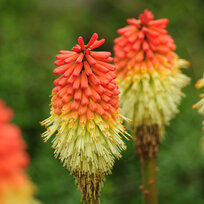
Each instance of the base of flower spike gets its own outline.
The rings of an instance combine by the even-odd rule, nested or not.
[[[183,65],[183,60],[177,60],[175,66],[174,70],[166,70],[149,72],[137,72],[137,68],[134,73],[129,73],[125,79],[121,78],[118,79],[119,84],[121,92],[120,102],[122,109],[122,113],[129,118],[133,120],[133,125],[136,127],[143,125],[149,126],[153,125],[158,124],[160,132],[160,135],[163,135],[164,130],[164,126],[169,124],[169,122],[176,114],[179,111],[177,107],[180,103],[184,95],[181,90],[184,87],[191,81],[188,77],[181,73],[179,67]]]
[[[85,204],[88,203],[99,203],[99,199],[102,187],[103,187],[103,183],[105,179],[105,175],[103,173],[99,172],[98,172],[94,174],[85,173],[87,174],[82,174],[79,172],[75,172],[74,175],[76,182],[76,184],[81,191],[83,200]]]
[[[137,127],[136,131],[135,136],[136,153],[139,155],[141,162],[146,159],[152,158],[156,158],[157,156],[158,149],[161,142],[161,140],[160,142],[161,137],[159,133],[159,129],[158,125],[154,125],[150,126],[140,125],[142,126]]]
[[[45,142],[57,131],[58,132],[52,142],[52,146],[55,150],[54,153],[56,158],[58,157],[64,165],[74,176],[77,184],[80,188],[84,198],[90,199],[91,194],[100,194],[102,182],[103,183],[105,174],[110,174],[116,158],[120,158],[121,154],[120,152],[126,148],[121,136],[121,134],[126,138],[125,134],[128,135],[123,126],[121,116],[116,112],[116,119],[110,118],[109,120],[105,120],[99,115],[95,113],[94,118],[81,122],[79,117],[74,118],[67,114],[58,115],[51,112],[51,117],[41,123],[47,127],[47,131],[42,136]],[[83,187],[84,183],[89,186]],[[93,181],[90,181],[93,177]],[[89,183],[94,181],[95,183]]]

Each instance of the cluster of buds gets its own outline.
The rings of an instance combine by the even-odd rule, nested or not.
[[[105,43],[104,39],[98,40],[98,35],[94,33],[86,46],[82,37],[78,37],[78,44],[73,47],[72,51],[61,50],[60,54],[56,55],[55,65],[58,66],[54,71],[55,75],[62,75],[54,81],[55,87],[52,92],[51,107],[51,116],[41,123],[48,129],[42,135],[45,142],[56,132],[57,133],[52,142],[52,146],[55,150],[54,153],[75,178],[78,185],[81,190],[84,202],[92,202],[93,199],[98,199],[105,174],[110,174],[116,157],[121,158],[121,150],[125,150],[125,145],[121,136],[127,134],[122,124],[122,118],[118,104],[119,94],[118,86],[115,81],[116,76],[114,72],[115,66],[111,63],[113,59],[110,52],[92,51]]]
[[[120,102],[122,107],[122,113],[127,117],[133,120],[134,129],[140,128],[141,133],[141,127],[147,127],[151,130],[156,125],[159,132],[156,135],[162,136],[164,132],[164,128],[178,111],[178,107],[184,94],[182,93],[181,89],[188,84],[190,79],[181,72],[181,67],[187,67],[188,62],[178,57],[174,51],[176,47],[173,40],[166,30],[168,19],[164,19],[154,20],[154,16],[150,11],[146,10],[140,15],[139,20],[133,18],[127,20],[128,25],[118,30],[118,32],[121,36],[114,40],[115,63],[117,67],[116,71],[121,94]],[[145,140],[151,142],[151,137]],[[139,142],[144,144],[144,141]]]
[[[22,139],[20,129],[15,125],[9,123],[13,115],[12,110],[4,105],[3,101],[0,100],[0,160],[0,204],[37,204],[40,203],[33,198],[36,188],[32,183],[27,175],[26,176],[25,169],[29,162],[29,158],[25,150],[25,144]]]
[[[199,113],[203,116],[204,116],[204,93],[202,93],[201,95],[200,93],[201,100],[197,103],[194,105],[193,104],[193,108],[197,108]],[[197,81],[196,86],[197,89],[199,89],[203,87],[204,87],[204,76],[203,74],[203,78]],[[202,123],[203,128],[202,128],[203,130],[203,134],[202,145],[203,151],[204,149],[204,119]]]

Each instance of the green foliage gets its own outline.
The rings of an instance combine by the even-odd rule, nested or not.
[[[0,38],[0,97],[15,110],[15,117],[13,122],[19,125],[22,129],[24,138],[28,144],[28,150],[32,160],[29,173],[39,188],[38,198],[46,204],[63,204],[67,203],[74,204],[80,202],[80,192],[75,188],[73,179],[57,160],[53,159],[53,152],[50,148],[50,143],[43,144],[39,135],[45,130],[40,127],[39,122],[49,116],[49,96],[53,87],[52,82],[55,77],[52,73],[54,57],[60,49],[70,49],[76,42],[78,36],[83,35],[87,40],[93,32],[97,32],[101,38],[105,36],[106,42],[103,48],[112,51],[113,39],[117,36],[116,29],[125,26],[127,17],[136,17],[146,8],[152,10],[157,18],[166,17],[170,19],[170,23],[168,27],[169,32],[174,38],[177,45],[177,53],[191,62],[191,68],[185,72],[192,78],[192,84],[185,89],[187,96],[180,107],[181,113],[171,123],[167,130],[166,138],[160,148],[158,165],[160,169],[158,176],[159,194],[160,203],[171,204],[193,203],[200,204],[204,203],[204,158],[200,151],[201,128],[201,117],[191,107],[198,99],[199,91],[195,90],[194,83],[201,75],[204,69],[204,44],[203,37],[204,31],[203,0],[174,0],[170,1],[164,0],[154,0],[150,1],[118,0],[77,0],[73,1],[41,0],[9,0],[0,0],[0,25],[1,29]],[[113,171],[113,175],[107,177],[102,194],[102,203],[109,204],[118,203],[127,203],[132,204],[141,202],[141,196],[138,188],[140,184],[140,169],[138,159],[132,156],[134,149],[132,143],[128,141],[128,149],[124,154],[123,160],[117,161]]]

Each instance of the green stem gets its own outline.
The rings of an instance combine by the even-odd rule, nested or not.
[[[158,204],[157,191],[156,174],[157,170],[156,163],[156,159],[154,156],[153,158],[143,159],[141,162],[142,175],[143,183],[142,187],[143,193],[143,204]]]

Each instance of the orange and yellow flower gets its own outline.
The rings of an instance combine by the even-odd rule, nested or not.
[[[162,134],[164,131],[164,126],[168,124],[171,119],[178,111],[178,107],[184,95],[181,90],[185,86],[189,83],[189,78],[182,73],[180,67],[188,67],[188,62],[179,58],[175,52],[176,46],[172,38],[166,29],[168,23],[168,19],[164,19],[154,20],[154,16],[150,11],[146,10],[139,17],[139,19],[132,18],[127,20],[128,25],[118,30],[119,37],[114,40],[115,45],[114,48],[115,56],[114,60],[117,67],[116,71],[121,94],[120,100],[123,114],[132,120],[135,127],[142,125],[158,125]]]
[[[204,115],[204,93],[200,94],[201,99],[199,100],[201,101],[197,102],[194,106],[193,104],[193,108],[197,108],[200,115],[201,114],[203,117]],[[203,74],[203,78],[197,81],[196,85],[195,85],[197,89],[203,88],[204,86],[204,76]],[[204,151],[204,119],[202,123],[203,129],[202,127],[203,132],[202,147]]]
[[[125,145],[120,134],[126,133],[121,122],[121,116],[118,103],[119,95],[118,87],[115,81],[116,76],[114,72],[115,66],[111,63],[113,59],[110,52],[92,51],[105,43],[104,39],[98,40],[98,35],[94,33],[86,46],[82,37],[78,37],[78,43],[73,47],[72,51],[61,50],[56,57],[55,65],[58,66],[54,71],[55,75],[62,75],[54,81],[55,87],[52,92],[51,107],[51,116],[41,123],[47,127],[47,131],[42,136],[45,142],[56,132],[58,132],[54,138],[52,146],[55,150],[54,155],[58,157],[67,169],[75,176],[76,180],[84,194],[85,199],[90,200],[93,194],[97,194],[100,190],[96,185],[91,185],[95,182],[100,183],[105,174],[109,174],[116,158],[121,158],[121,151],[125,149]],[[86,177],[85,185],[81,180]]]
[[[19,128],[15,125],[8,123],[11,119],[13,114],[12,110],[4,105],[3,101],[0,100],[0,204],[36,204],[38,203],[33,197],[34,192],[36,191],[36,187],[34,186],[25,172],[25,168],[27,167],[29,162],[29,158],[25,150],[26,146],[21,137],[21,132]]]

